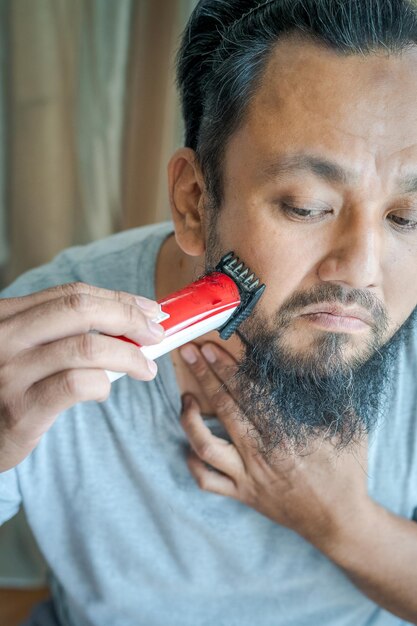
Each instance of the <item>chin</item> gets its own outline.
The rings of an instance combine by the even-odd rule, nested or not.
[[[357,368],[367,362],[376,349],[371,343],[371,337],[362,337],[345,333],[333,333],[320,331],[303,335],[303,333],[297,332],[289,334],[276,342],[275,346],[277,354],[286,355],[288,363],[298,364],[302,371],[314,372],[318,375],[327,376],[337,371],[344,371]]]

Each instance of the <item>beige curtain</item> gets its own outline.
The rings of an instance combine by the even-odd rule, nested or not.
[[[174,54],[179,35],[196,0],[0,0],[8,33],[7,61],[9,84],[6,118],[9,150],[4,159],[8,176],[4,203],[0,205],[0,264],[3,268],[4,280],[9,281],[27,269],[47,261],[65,247],[103,237],[123,227],[130,227],[166,219],[169,215],[166,186],[166,162],[181,140],[179,109],[174,84]],[[8,239],[3,238],[7,222]]]
[[[9,0],[9,31],[10,85],[8,115],[10,120],[7,207],[10,243],[7,277],[11,279],[26,269],[47,261],[62,248],[110,234],[121,224],[120,171],[126,73],[132,5],[131,0]]]
[[[169,218],[169,211],[166,178],[166,164],[173,151],[180,145],[182,137],[179,108],[175,86],[175,53],[181,32],[196,0],[149,0],[136,2],[134,8],[129,74],[128,83],[129,87],[126,116],[123,179],[123,191],[124,227],[131,227],[163,220]]]

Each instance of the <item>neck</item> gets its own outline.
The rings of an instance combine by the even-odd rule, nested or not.
[[[197,279],[204,271],[204,257],[193,257],[185,254],[177,244],[174,233],[164,241],[160,250],[157,261],[156,272],[156,296],[158,300],[182,288]]]

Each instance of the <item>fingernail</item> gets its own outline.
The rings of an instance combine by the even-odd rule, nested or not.
[[[144,312],[152,314],[154,316],[158,315],[159,312],[159,308],[158,303],[154,301],[141,296],[136,296],[135,299],[137,304]]]
[[[163,336],[165,331],[161,325],[152,321],[153,320],[148,320],[147,323],[148,327],[150,331],[155,337],[159,338]]]
[[[201,349],[201,351],[204,356],[209,363],[215,363],[215,362],[217,358],[215,353],[213,349],[210,345],[204,345]]]
[[[150,360],[147,360],[147,365],[150,372],[153,376],[155,376],[157,372],[157,365],[154,361]]]
[[[195,349],[190,346],[184,346],[186,347],[181,348],[180,353],[182,357],[188,364],[192,364],[196,363],[197,359],[197,355]]]

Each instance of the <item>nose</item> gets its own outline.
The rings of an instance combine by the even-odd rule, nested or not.
[[[380,284],[381,274],[383,242],[383,227],[380,222],[365,216],[363,210],[352,215],[336,228],[329,243],[329,251],[319,264],[318,271],[319,278],[323,281],[336,283],[353,288],[362,289],[375,287]]]

